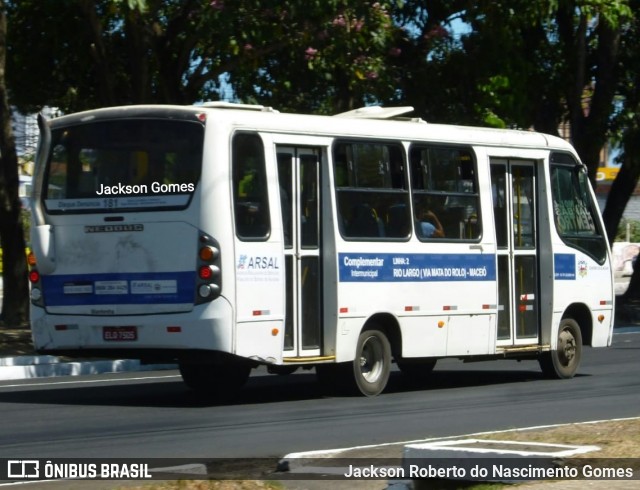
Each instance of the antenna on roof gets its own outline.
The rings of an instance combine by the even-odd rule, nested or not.
[[[415,110],[412,106],[393,107],[367,106],[361,108],[337,114],[333,117],[369,119],[390,119],[407,114]]]

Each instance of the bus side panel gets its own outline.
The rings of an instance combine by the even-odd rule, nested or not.
[[[278,364],[282,363],[283,323],[281,320],[268,320],[264,321],[241,322],[236,324],[236,355],[258,361]]]
[[[265,150],[266,186],[269,211],[269,231],[264,239],[249,241],[239,239],[236,234],[240,225],[235,223],[235,283],[236,324],[235,339],[235,354],[247,358],[270,363],[282,363],[284,339],[285,293],[285,262],[283,250],[284,238],[282,222],[280,195],[277,177],[277,166],[272,152]],[[264,148],[273,148],[273,143],[269,134],[261,133]]]
[[[575,249],[560,244],[555,246],[554,263],[554,283],[555,295],[554,314],[562,317],[571,305],[584,305],[589,309],[592,319],[591,347],[604,347],[610,345],[613,322],[613,306],[614,298],[612,286],[608,288],[594,287],[595,285],[612,284],[610,262],[600,265],[588,256]],[[557,341],[557,335],[551,335],[551,343],[552,349]],[[554,323],[556,333],[559,320]],[[601,315],[604,317],[601,322],[598,317]]]
[[[594,326],[591,345],[593,347],[607,347],[611,346],[614,322],[614,316],[612,308],[605,310],[594,310],[592,313],[592,321]]]
[[[235,353],[240,356],[268,362],[282,363],[282,355],[284,332],[284,289],[285,277],[284,270],[285,266],[281,241],[253,242],[245,242],[237,241],[235,253],[236,295],[236,346]]]
[[[361,317],[343,317],[338,319],[338,326],[336,338],[336,349],[335,347],[336,362],[346,362],[354,360],[357,341],[364,324],[365,318]]]
[[[447,343],[447,356],[483,355],[494,353],[495,349],[496,328],[495,315],[472,315],[450,316],[447,321],[448,336]]]
[[[349,360],[353,357],[359,332],[365,325],[369,328],[394,328],[385,320],[367,320],[380,314],[387,318],[391,315],[399,324],[403,357],[431,357],[493,354],[495,350],[496,270],[494,254],[470,250],[469,244],[431,245],[430,253],[391,253],[357,252],[366,245],[344,243],[344,252],[338,253],[339,271],[339,308],[341,319],[338,341],[339,360]],[[402,246],[409,251],[411,243]],[[346,252],[347,246],[357,251]]]
[[[442,328],[439,324],[440,317],[411,316],[401,319],[402,329],[402,355],[407,358],[418,357],[444,357],[447,353],[448,329]]]

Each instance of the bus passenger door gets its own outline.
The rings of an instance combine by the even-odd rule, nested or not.
[[[321,354],[322,331],[321,304],[320,216],[320,169],[321,153],[320,149],[277,146],[278,175],[283,223],[286,288],[284,358],[295,358],[317,356]]]
[[[536,197],[535,162],[528,160],[491,159],[492,195],[496,230],[498,278],[498,302],[497,347],[519,346],[537,344],[539,340],[539,302]]]

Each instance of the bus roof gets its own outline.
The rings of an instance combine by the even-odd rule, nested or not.
[[[186,106],[172,105],[134,105],[105,108],[86,111],[59,117],[48,121],[51,127],[74,125],[93,121],[126,118],[164,117],[180,119],[191,119],[197,116],[215,119],[218,123],[225,123],[230,126],[248,130],[279,132],[334,137],[361,137],[418,141],[428,141],[489,146],[538,148],[552,148],[575,152],[570,144],[561,138],[532,131],[428,123],[421,119],[396,118],[407,113],[410,107],[377,107],[363,108],[332,116],[283,113],[268,107],[258,105],[236,104],[225,102],[214,102],[201,105]]]

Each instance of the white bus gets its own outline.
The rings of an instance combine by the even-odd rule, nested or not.
[[[177,363],[188,387],[220,393],[242,386],[253,367],[264,365],[277,374],[314,366],[321,380],[348,384],[366,396],[377,395],[385,388],[393,362],[410,377],[427,374],[439,359],[538,359],[544,373],[555,378],[572,378],[579,366],[583,346],[604,347],[612,342],[614,292],[609,248],[587,175],[573,148],[561,139],[532,132],[436,125],[401,117],[409,108],[365,108],[332,117],[284,114],[267,107],[210,103],[199,106],[132,106],[101,109],[41,121],[41,140],[34,179],[32,245],[37,263],[30,271],[32,336],[38,352],[76,357],[101,356]]]

